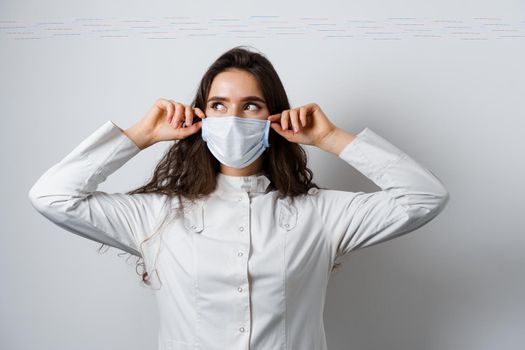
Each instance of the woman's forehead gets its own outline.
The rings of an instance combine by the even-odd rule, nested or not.
[[[239,71],[225,71],[217,75],[212,82],[209,93],[209,97],[216,96],[227,97],[234,100],[242,100],[250,96],[257,96],[263,99],[257,80],[250,73]]]

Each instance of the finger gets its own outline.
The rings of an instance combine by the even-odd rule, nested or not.
[[[196,115],[200,118],[203,119],[206,117],[204,113],[200,108],[196,107],[194,110]]]
[[[306,112],[306,108],[302,107],[301,106],[299,113],[300,111],[299,117],[301,121],[302,126],[303,128],[306,127],[307,117]]]
[[[186,127],[187,127],[192,125],[193,115],[193,109],[191,108],[192,107],[188,105],[186,106],[185,107],[185,117]]]
[[[162,104],[166,113],[166,119],[168,124],[171,123],[171,119],[173,118],[174,108],[172,102],[172,100],[168,100],[162,99]]]
[[[317,109],[317,105],[315,103],[311,103],[305,106],[307,115],[309,115],[313,116],[315,112]]]
[[[195,133],[200,129],[202,125],[202,121],[201,121],[194,123],[190,126],[184,127],[186,128],[181,128],[180,131],[182,134],[182,138],[186,138],[186,137],[190,136]]]
[[[184,108],[180,103],[176,103],[175,106],[175,115],[171,124],[173,128],[178,128],[182,122],[183,118],[184,110]]]
[[[293,131],[289,130],[283,130],[280,124],[278,123],[272,123],[270,126],[271,128],[275,130],[278,134],[287,139],[290,139],[292,136],[293,138]]]
[[[299,125],[298,112],[296,109],[292,109],[290,112],[291,121],[294,132],[295,133],[299,132]]]
[[[282,128],[283,130],[287,130],[289,125],[289,110],[285,110],[287,111],[283,111],[282,114],[281,122]]]
[[[279,134],[284,137],[282,128],[280,124],[278,123],[272,123],[271,122],[270,127],[274,130]]]

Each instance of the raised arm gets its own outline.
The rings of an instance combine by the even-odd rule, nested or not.
[[[326,143],[336,147],[338,156],[380,187],[380,191],[370,193],[320,189],[316,196],[311,197],[318,210],[331,244],[334,256],[347,254],[354,250],[377,244],[411,232],[429,222],[442,211],[449,199],[449,193],[437,176],[387,140],[367,127],[354,137],[350,137],[344,130],[338,129],[334,135],[334,139]],[[344,146],[340,146],[342,141]]]
[[[138,153],[140,149],[120,128],[111,121],[107,121],[84,140],[63,159],[43,173],[29,191],[28,196],[35,209],[45,217],[62,228],[86,238],[115,247],[140,257],[138,243],[152,230],[157,218],[156,214],[159,210],[160,197],[148,194],[129,195],[120,193],[108,193],[97,191],[98,185]]]
[[[131,127],[123,130],[111,121],[107,121],[82,142],[63,159],[45,172],[29,190],[28,197],[35,209],[52,222],[65,229],[86,238],[118,248],[137,256],[141,256],[139,244],[154,231],[165,213],[162,209],[168,202],[165,196],[157,193],[142,193],[129,195],[121,193],[108,193],[97,190],[99,184],[142,150],[160,141],[177,140],[190,136],[200,130],[202,121],[193,122],[195,112],[199,118],[206,117],[198,107],[194,110],[174,101],[161,98],[157,100],[146,116]],[[185,118],[186,126],[181,125]]]

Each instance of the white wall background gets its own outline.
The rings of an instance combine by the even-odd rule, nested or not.
[[[222,53],[235,45],[251,45],[266,54],[280,74],[294,107],[317,101],[333,122],[351,132],[358,132],[368,125],[436,173],[452,195],[446,209],[430,224],[406,236],[355,252],[344,260],[343,269],[332,277],[326,303],[325,324],[329,349],[450,350],[523,349],[525,341],[525,237],[524,142],[525,121],[525,3],[521,1],[327,1],[306,3],[302,1],[160,2],[98,1],[24,1],[4,0],[0,2],[0,154],[2,159],[0,209],[0,349],[19,350],[155,349],[158,322],[153,292],[140,286],[132,258],[127,264],[114,248],[101,255],[97,253],[98,244],[57,228],[31,208],[26,193],[39,176],[109,118],[124,128],[143,117],[158,96],[189,103],[206,68]],[[306,146],[316,183],[336,189],[374,191],[378,188],[351,167],[331,155]],[[126,191],[145,182],[165,147],[159,143],[136,156],[99,188],[110,192]]]

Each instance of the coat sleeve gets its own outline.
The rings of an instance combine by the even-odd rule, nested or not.
[[[351,251],[384,242],[408,233],[426,224],[442,211],[449,199],[449,193],[437,176],[387,140],[366,127],[340,152],[338,156],[380,187],[380,191],[368,193],[323,189],[319,189],[313,199],[318,210],[331,246],[333,256],[349,254]]]
[[[64,158],[42,174],[28,192],[29,201],[39,213],[60,227],[83,237],[117,248],[134,255],[141,256],[138,245],[154,227],[157,215],[159,198],[151,194],[138,194],[108,193],[96,190],[99,184],[139,152],[140,148],[116,125],[109,120],[85,139]]]

